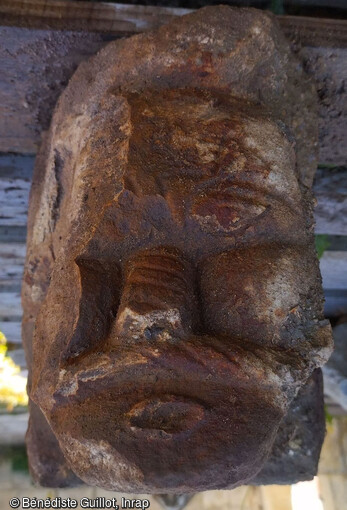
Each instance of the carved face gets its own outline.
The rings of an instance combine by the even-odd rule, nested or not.
[[[307,209],[295,172],[294,146],[281,125],[272,120],[256,105],[221,94],[177,89],[158,93],[149,91],[122,97],[128,118],[116,134],[111,128],[102,135],[112,143],[115,137],[127,146],[117,168],[112,159],[94,157],[104,151],[104,145],[87,136],[74,161],[78,170],[86,167],[84,151],[93,152],[94,172],[100,182],[118,174],[120,190],[105,202],[92,201],[93,187],[82,183],[85,220],[70,228],[73,232],[56,260],[50,287],[37,322],[35,343],[37,366],[33,397],[43,409],[73,470],[85,481],[107,488],[143,492],[201,490],[239,485],[254,476],[263,465],[287,406],[299,385],[318,363],[314,354],[322,347],[319,280],[311,234],[306,231]]]

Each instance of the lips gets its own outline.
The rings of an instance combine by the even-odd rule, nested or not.
[[[134,405],[127,415],[131,427],[133,431],[160,431],[165,434],[171,435],[195,428],[204,418],[207,410],[201,405],[195,401],[172,395],[167,395],[159,398],[148,399]]]
[[[259,388],[263,386],[268,389],[268,376],[273,381],[274,375],[273,370],[279,363],[283,364],[274,351],[269,352],[261,347],[257,346],[257,352],[251,353],[245,340],[231,343],[210,337],[192,337],[188,340],[171,344],[161,343],[159,347],[148,342],[142,342],[107,353],[92,353],[79,361],[79,365],[71,365],[68,370],[62,371],[54,393],[54,407],[66,406],[73,402],[80,404],[88,400],[103,399],[102,395],[107,392],[109,401],[111,394],[118,407],[122,407],[124,413],[133,418],[133,427],[155,428],[155,424],[151,422],[150,415],[162,419],[161,413],[182,412],[182,420],[189,422],[188,414],[198,416],[201,411],[187,411],[189,406],[191,410],[197,402],[204,408],[211,408],[228,394],[233,395],[238,385],[246,387],[256,380]],[[42,394],[32,391],[32,396],[39,401]],[[146,408],[150,409],[147,414]]]
[[[61,373],[61,378],[55,388],[53,406],[46,408],[46,415],[56,432],[66,430],[66,412],[70,416],[75,428],[84,436],[94,438],[97,429],[105,431],[105,438],[122,436],[142,440],[162,441],[170,438],[179,440],[206,428],[208,422],[214,423],[218,416],[225,415],[227,419],[241,421],[245,402],[260,403],[262,408],[276,408],[276,413],[282,414],[281,379],[276,377],[269,365],[276,365],[276,355],[260,356],[262,348],[252,355],[244,341],[231,344],[214,337],[192,337],[187,341],[167,344],[163,343],[159,347],[144,341],[134,345],[107,353],[93,353],[82,359],[78,365],[72,365]],[[35,395],[36,402],[41,400],[41,392]],[[85,429],[88,420],[89,431]]]

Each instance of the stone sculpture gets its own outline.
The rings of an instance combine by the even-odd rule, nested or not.
[[[331,329],[323,315],[321,281],[314,246],[311,185],[316,163],[315,91],[292,54],[273,16],[257,10],[221,7],[203,8],[153,32],[109,43],[98,55],[80,66],[60,99],[37,162],[30,204],[28,252],[23,290],[25,338],[31,371],[29,385],[33,414],[28,435],[29,452],[34,472],[44,471],[44,463],[37,453],[38,431],[46,427],[55,446],[57,479],[73,481],[75,474],[88,484],[130,492],[183,492],[235,487],[252,479],[264,465],[290,403],[314,369],[326,362],[331,350]],[[31,335],[35,323],[32,351]]]

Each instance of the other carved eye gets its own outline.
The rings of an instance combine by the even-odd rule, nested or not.
[[[243,188],[231,188],[220,190],[213,190],[205,195],[196,199],[193,205],[192,212],[194,216],[200,224],[203,230],[228,233],[239,229],[239,228],[248,226],[267,209],[266,201],[263,196],[261,200],[254,190]]]

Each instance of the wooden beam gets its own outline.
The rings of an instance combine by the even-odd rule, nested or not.
[[[19,292],[4,292],[0,294],[0,321],[9,322],[14,321],[12,322],[17,322],[21,320],[22,312],[21,301],[21,297]]]
[[[1,24],[9,26],[18,26],[30,28],[97,32],[101,32],[116,36],[130,35],[152,29],[169,22],[177,16],[186,14],[192,10],[179,8],[103,3],[68,1],[32,0],[0,0],[0,12],[2,16]]]
[[[22,344],[21,335],[21,322],[17,321],[15,322],[1,322],[0,325],[0,331],[4,334],[6,338],[8,343],[11,344],[21,345]]]
[[[10,414],[4,414],[0,415],[0,442],[1,446],[10,445],[24,445],[25,441],[25,435],[28,425],[29,413],[16,414],[18,415]],[[12,472],[10,476],[13,476]]]
[[[21,287],[21,283],[25,259],[25,253],[26,249],[25,244],[13,243],[9,244],[1,243],[0,241],[0,292],[12,292],[10,291],[18,292]]]
[[[347,291],[347,251],[332,251],[326,250],[320,260],[320,269],[322,274],[323,286],[324,289],[344,290]]]
[[[347,168],[338,168],[334,169],[324,168],[319,168],[316,174],[313,188],[317,201],[317,205],[315,209],[316,233],[320,233],[334,235],[347,235]]]
[[[22,179],[0,179],[0,202],[1,206],[0,215],[0,219],[1,225],[6,226],[26,225],[28,208],[28,200],[31,183]]]
[[[0,154],[0,179],[20,179],[28,181],[31,181],[33,172],[34,162],[34,158],[31,156],[8,154]]]
[[[79,64],[95,53],[107,43],[104,35],[84,32],[67,32],[52,30],[29,30],[25,28],[9,27],[0,26],[0,151],[5,153],[34,154],[39,146],[42,131],[48,129],[55,103]]]
[[[268,486],[261,486],[260,488],[262,499],[262,510],[292,510],[291,495],[291,485],[285,485],[281,486],[277,485],[270,485]]]
[[[0,0],[0,12],[2,16],[2,25],[42,29],[66,30],[96,32],[101,32],[116,36],[130,35],[153,29],[171,21],[174,17],[190,13],[191,9],[155,6],[131,5],[112,3],[101,3],[54,0]],[[291,39],[299,39],[303,45],[314,46],[324,46],[347,47],[347,23],[343,20],[312,18],[293,16],[278,16],[279,21],[286,35]]]
[[[1,242],[6,243],[25,243],[26,241],[26,226],[11,226],[13,227],[4,226],[0,224],[0,238]]]
[[[115,4],[38,0],[0,0],[1,27],[0,32],[0,59],[1,63],[0,96],[0,152],[35,153],[39,144],[42,131],[48,128],[55,103],[77,66],[104,46],[112,38],[155,28],[188,11],[183,9]],[[339,165],[345,164],[347,157],[346,105],[344,87],[347,80],[347,27],[347,22],[339,20],[319,20],[308,18],[279,17],[280,23],[293,43],[293,47],[297,52],[299,45],[303,46],[298,55],[316,85],[320,101],[319,112],[320,140],[320,163]],[[36,29],[18,28],[19,24]],[[67,31],[68,27],[76,31]]]
[[[347,24],[346,20],[332,19],[314,18],[298,16],[277,16],[279,22],[287,38],[293,41],[295,40],[300,42],[302,46],[318,47],[325,46],[323,47],[346,48],[347,46]]]

